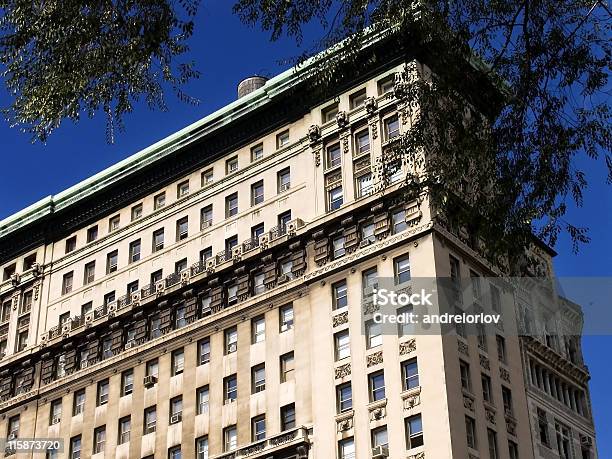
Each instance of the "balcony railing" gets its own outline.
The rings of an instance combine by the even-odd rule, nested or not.
[[[274,452],[282,450],[289,447],[296,447],[300,445],[305,445],[309,444],[308,431],[307,427],[301,426],[266,439],[255,442],[231,452],[225,453],[211,457],[210,459],[231,459],[254,458],[267,458],[272,456]]]

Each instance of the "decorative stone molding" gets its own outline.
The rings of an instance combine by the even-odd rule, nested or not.
[[[506,424],[506,428],[507,432],[511,435],[516,436],[516,421],[513,416],[506,414],[505,418]]]
[[[378,127],[380,120],[380,116],[377,114],[375,114],[369,118],[368,123],[370,128],[372,139],[375,140],[378,138]]]
[[[464,391],[463,394],[463,403],[465,408],[471,411],[475,411],[474,404],[474,396]]]
[[[353,411],[351,410],[350,412],[336,417],[337,431],[338,433],[345,432],[353,428]]]
[[[366,365],[369,369],[369,367],[383,363],[383,351],[379,351],[372,354],[367,355],[366,358]]]
[[[337,327],[346,323],[348,323],[348,311],[346,311],[339,314],[334,315],[332,318],[333,328]]]
[[[406,341],[402,342],[399,343],[399,354],[402,355],[407,355],[411,353],[416,351],[416,339],[413,338]]]
[[[370,116],[374,115],[378,108],[377,98],[373,97],[369,97],[365,99],[364,105],[368,116]]]
[[[408,456],[408,458],[406,459],[425,459],[425,453],[423,452],[419,452],[413,455]]]
[[[496,424],[496,422],[495,411],[490,408],[486,407],[485,408],[485,417],[488,422],[494,425]]]
[[[36,301],[39,299],[41,284],[41,283],[40,279],[37,279],[33,284],[33,300]]]
[[[363,304],[364,302],[363,309],[364,315],[374,314],[376,312],[380,310],[380,305],[374,304],[374,303],[371,298],[367,298],[369,299],[364,299]]]
[[[404,410],[411,410],[416,406],[420,405],[421,399],[420,401],[421,386],[410,390],[402,394],[403,406]]]
[[[340,142],[343,154],[348,154],[350,150],[349,149],[349,140],[350,134],[349,130],[343,130],[341,134],[340,135]]]
[[[335,368],[335,379],[340,379],[345,377],[351,374],[351,365],[352,364],[349,363],[345,364]]]
[[[308,132],[308,136],[309,142],[311,145],[317,142],[321,139],[321,131],[319,126],[314,124],[309,127]]]
[[[386,417],[387,412],[386,411],[386,406],[388,400],[384,399],[370,404],[368,407],[370,421],[377,421]]]
[[[510,374],[508,370],[502,367],[501,366],[499,370],[500,374],[500,378],[504,381],[508,382],[509,384],[511,381]]]
[[[19,290],[15,290],[12,295],[11,302],[12,300],[12,308],[13,310],[17,310],[18,308],[20,296],[21,292]]]
[[[458,352],[463,354],[467,356],[469,356],[469,347],[467,343],[460,339],[457,340],[458,346]]]
[[[347,127],[349,123],[348,114],[344,111],[339,111],[336,115],[336,122],[339,128],[343,129]]]
[[[17,287],[19,285],[21,281],[21,276],[17,273],[15,273],[10,276],[11,284],[13,287]]]
[[[490,363],[489,358],[481,354],[479,356],[480,366],[485,369],[490,371]]]

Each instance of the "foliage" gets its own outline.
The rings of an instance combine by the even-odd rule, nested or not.
[[[171,0],[49,0],[41,1],[13,0],[0,0],[0,61],[4,66],[3,76],[15,102],[3,111],[10,123],[19,126],[36,140],[42,141],[66,119],[78,120],[83,112],[92,117],[100,108],[107,116],[109,141],[116,127],[121,128],[123,115],[132,111],[134,102],[144,99],[149,106],[165,109],[163,94],[164,85],[169,85],[182,100],[194,102],[180,89],[184,83],[198,75],[192,63],[177,63],[176,58],[188,50],[186,42],[192,34],[198,0],[184,0],[177,4]]]
[[[609,185],[612,181],[610,109],[609,103],[610,12],[603,2],[578,0],[524,0],[517,2],[484,0],[433,1],[392,0],[304,1],[240,0],[234,10],[246,23],[260,24],[275,40],[284,34],[302,40],[302,26],[316,18],[328,28],[320,48],[344,40],[345,50],[341,58],[331,53],[320,60],[314,83],[324,85],[346,78],[352,70],[340,63],[358,56],[361,41],[366,34],[387,34],[388,45],[403,48],[407,60],[425,61],[434,73],[421,69],[419,78],[412,78],[415,69],[407,68],[400,80],[400,96],[407,104],[408,122],[401,138],[388,148],[386,155],[391,161],[401,158],[404,163],[426,168],[427,174],[408,174],[406,185],[407,193],[419,193],[426,189],[451,226],[467,227],[473,239],[483,241],[487,254],[494,259],[523,252],[534,234],[553,246],[562,230],[568,232],[577,251],[579,244],[588,242],[587,230],[565,219],[568,203],[580,206],[587,183],[580,166],[588,157],[607,168]]]

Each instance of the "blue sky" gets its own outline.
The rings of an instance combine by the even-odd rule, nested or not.
[[[169,112],[151,111],[141,105],[126,120],[126,132],[118,135],[114,145],[106,144],[104,119],[100,117],[91,120],[85,119],[76,125],[68,122],[50,137],[46,145],[31,144],[28,136],[0,121],[0,152],[2,163],[0,170],[0,219],[48,195],[56,193],[78,182],[187,125],[235,99],[237,83],[244,77],[257,73],[272,76],[288,67],[280,62],[296,56],[300,51],[290,39],[270,44],[268,34],[243,26],[231,12],[231,1],[202,2],[194,36],[191,41],[192,50],[190,57],[197,61],[202,77],[187,88],[189,94],[201,100],[201,104],[195,107],[178,102],[172,95],[168,95]],[[605,185],[605,164],[585,161],[579,164],[586,172],[591,183],[585,197],[584,208],[578,209],[570,208],[568,219],[590,228],[591,243],[581,249],[578,255],[571,254],[571,244],[567,237],[562,237],[555,248],[559,253],[555,263],[558,276],[612,276],[612,249],[610,241],[610,232],[612,228],[612,188]],[[612,457],[612,405],[608,385],[612,378],[609,351],[612,346],[612,336],[598,336],[584,338],[584,354],[592,374],[591,390],[598,435],[599,454],[601,458]],[[9,104],[8,94],[2,89],[0,93],[0,107]]]

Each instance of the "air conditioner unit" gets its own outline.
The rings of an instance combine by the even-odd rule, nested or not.
[[[124,347],[126,350],[136,346],[136,343],[133,341],[127,341]]]
[[[170,417],[170,424],[175,424],[181,422],[182,418],[182,413],[178,413],[173,415]]]
[[[362,240],[359,245],[360,248],[363,248],[368,246],[374,243],[375,241],[375,240],[374,236],[371,236],[367,238]]]
[[[227,351],[228,353],[232,353],[237,351],[237,343],[233,342],[227,345]]]
[[[282,183],[279,188],[279,192],[283,192],[289,189],[290,189],[290,183]]]
[[[277,280],[277,283],[280,284],[288,282],[290,279],[288,275],[287,274],[283,274],[279,276]]]
[[[212,221],[210,220],[206,220],[201,223],[201,228],[202,230],[208,228],[212,226]]]
[[[59,416],[53,416],[51,422],[52,426],[53,425],[57,424],[61,422],[61,417]]]
[[[15,440],[17,438],[17,434],[14,432],[10,432],[7,438],[8,442],[9,441]]]
[[[373,448],[372,449],[372,459],[383,459],[389,457],[388,447],[384,446],[377,446]]]
[[[82,362],[81,360],[80,368],[83,369],[88,367],[88,360],[83,360]]]
[[[145,434],[153,433],[156,432],[156,425],[149,425],[151,426],[147,426],[145,430]]]
[[[157,377],[153,375],[148,375],[143,378],[143,385],[148,388],[153,387],[157,382]]]
[[[133,384],[126,384],[124,387],[124,394],[127,395],[132,393],[133,391]]]
[[[580,440],[581,446],[589,447],[589,448],[593,446],[592,438],[587,436],[581,436]]]

